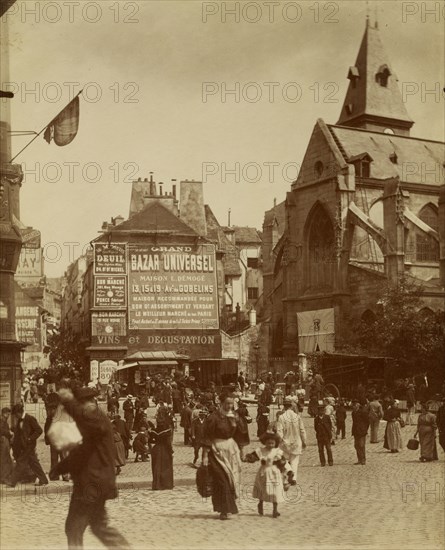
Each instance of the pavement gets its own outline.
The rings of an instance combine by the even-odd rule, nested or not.
[[[269,549],[274,548],[323,549],[436,550],[445,550],[445,483],[445,455],[439,447],[439,462],[420,463],[418,452],[405,449],[398,454],[392,454],[383,449],[383,444],[367,444],[367,465],[354,466],[356,459],[352,436],[348,435],[333,447],[334,463],[332,467],[320,467],[312,420],[305,412],[303,417],[308,437],[308,445],[301,458],[297,486],[288,490],[286,502],[280,505],[281,518],[271,518],[271,504],[265,504],[265,517],[259,517],[256,511],[257,501],[251,497],[257,464],[243,464],[243,476],[238,505],[240,514],[223,523],[212,510],[211,500],[200,498],[195,486],[196,471],[192,466],[193,448],[184,446],[182,428],[174,433],[174,465],[175,487],[172,491],[151,491],[151,463],[134,463],[132,453],[118,480],[119,498],[106,504],[111,523],[122,532],[134,548],[178,549]],[[2,486],[0,545],[1,550],[43,549],[48,550],[66,548],[64,524],[69,502],[71,483],[59,481],[44,487],[22,486],[13,490]],[[88,528],[85,537],[85,548],[97,550],[104,548]],[[44,470],[49,470],[49,452],[43,442],[38,441],[38,451]],[[253,450],[258,445],[255,421],[250,427],[251,443],[247,450]],[[415,426],[407,426],[402,431],[405,444],[415,431]],[[348,413],[346,434],[350,434],[350,413]],[[35,410],[36,417],[42,422],[40,409]],[[382,422],[381,439],[385,431]],[[255,418],[255,408],[250,412]]]

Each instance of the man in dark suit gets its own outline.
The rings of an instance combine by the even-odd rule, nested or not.
[[[366,442],[366,437],[369,427],[369,411],[366,399],[362,398],[361,402],[357,401],[353,402],[352,421],[352,434],[354,437],[354,444],[357,455],[357,460],[356,465],[366,465],[366,452],[365,448]]]
[[[130,433],[133,428],[134,417],[135,409],[132,400],[132,395],[128,394],[126,399],[123,404],[124,416],[128,429]]]
[[[74,419],[82,435],[83,443],[71,450],[69,455],[51,471],[56,475],[69,472],[73,480],[73,490],[65,526],[69,549],[82,549],[85,529],[89,525],[95,535],[108,548],[128,549],[129,545],[125,538],[115,529],[109,525],[105,507],[106,500],[117,498],[115,466],[115,451],[113,430],[110,422],[105,413],[101,411],[94,398],[98,394],[94,388],[76,388],[73,393],[70,389],[64,388],[58,391],[62,403],[67,411]]]
[[[180,425],[184,430],[184,445],[188,445],[191,441],[191,436],[192,414],[192,407],[191,403],[186,403],[181,412],[181,418]]]
[[[199,456],[199,449],[203,446],[204,436],[204,425],[205,419],[208,414],[208,410],[204,408],[200,409],[198,418],[194,419],[191,424],[190,434],[191,438],[194,448],[194,456],[193,465],[195,466]]]
[[[332,423],[330,417],[325,414],[325,405],[318,405],[318,414],[314,420],[314,425],[317,441],[321,466],[325,466],[326,464],[324,449],[326,449],[327,458],[329,466],[333,466],[333,457],[331,448],[332,430]]]
[[[43,431],[36,419],[32,416],[25,413],[23,404],[15,404],[12,409],[12,414],[15,418],[16,422],[14,430],[14,436],[12,445],[13,453],[16,463],[16,467],[11,477],[10,485],[15,486],[17,482],[27,475],[28,466],[39,479],[39,485],[48,485],[49,481],[41,466],[36,454],[36,443]]]
[[[12,435],[8,422],[11,411],[7,406],[1,409],[0,432],[0,483],[10,483],[10,479],[13,471],[13,464],[10,452]]]

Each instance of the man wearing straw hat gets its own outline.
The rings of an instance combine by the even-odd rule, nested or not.
[[[280,447],[283,451],[284,456],[289,463],[294,473],[294,479],[297,480],[297,475],[299,462],[302,451],[306,446],[306,433],[301,416],[292,409],[293,401],[292,397],[288,396],[284,398],[284,413],[280,415],[277,421],[277,434],[281,437]]]

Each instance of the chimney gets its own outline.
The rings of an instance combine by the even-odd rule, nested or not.
[[[203,183],[199,181],[190,181],[186,180],[180,182],[180,218],[200,235],[205,236],[206,234],[206,224],[203,194]],[[173,186],[173,191],[175,197],[176,195],[176,186]]]
[[[153,179],[153,172],[150,172],[150,196],[156,196],[157,194],[156,188],[156,184]]]

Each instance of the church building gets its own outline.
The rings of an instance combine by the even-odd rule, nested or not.
[[[444,143],[411,137],[410,130],[414,123],[408,114],[398,86],[396,73],[383,47],[378,26],[368,21],[355,63],[348,72],[349,85],[337,124],[329,124],[318,118],[312,131],[298,178],[293,183],[284,201],[265,213],[263,230],[263,274],[264,298],[267,309],[266,337],[268,357],[283,357],[292,367],[300,354],[318,351],[335,352],[351,320],[371,318],[376,315],[375,306],[378,295],[389,282],[397,282],[403,277],[422,285],[425,312],[443,310],[445,271],[444,231],[445,227]]]

